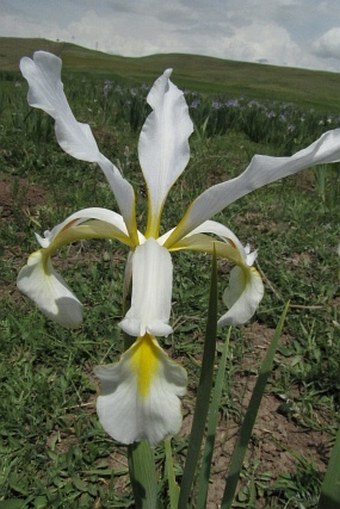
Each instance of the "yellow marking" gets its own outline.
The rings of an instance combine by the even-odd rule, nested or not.
[[[70,228],[77,223],[78,220],[79,222],[79,218],[77,218],[70,221],[70,222],[65,225],[64,226],[58,233],[57,235],[59,235],[66,230]]]
[[[137,377],[137,385],[140,395],[144,398],[148,396],[149,390],[153,379],[158,370],[159,364],[159,350],[152,337],[147,334],[144,336],[139,338],[131,348],[132,352],[130,363],[132,368],[136,373]]]
[[[226,237],[225,239],[227,243],[228,242],[234,249],[237,249],[236,244],[230,239]]]
[[[163,205],[162,203],[158,210],[153,210],[150,198],[148,198],[148,209],[147,224],[145,234],[144,234],[147,239],[151,237],[155,238],[159,237],[160,223],[161,214],[162,214]]]

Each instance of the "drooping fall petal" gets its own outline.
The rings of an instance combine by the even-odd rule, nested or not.
[[[33,300],[39,309],[49,318],[63,326],[72,328],[77,327],[82,323],[82,305],[63,279],[54,269],[48,255],[42,250],[32,253],[28,260],[27,265],[23,267],[19,273],[17,281],[17,285],[20,291]]]
[[[224,302],[229,309],[219,320],[219,325],[234,325],[243,324],[253,316],[263,296],[264,290],[260,274],[253,266],[257,255],[257,251],[251,252],[248,245],[244,247],[238,238],[229,228],[218,222],[209,220],[197,227],[171,247],[171,251],[181,250],[183,249],[204,252],[211,254],[215,252],[217,256],[224,258],[237,265],[231,270],[229,286],[224,293]],[[171,236],[171,232],[167,232],[158,240],[167,244],[167,239]],[[218,237],[212,237],[206,234],[212,234]]]
[[[242,266],[236,266],[231,271],[230,276],[229,287],[224,291],[223,300],[229,309],[218,321],[218,325],[239,325],[248,321],[254,314],[263,296],[264,292],[263,282],[259,273],[254,267]]]
[[[138,148],[141,167],[147,184],[149,201],[147,236],[154,236],[158,235],[160,215],[166,198],[171,187],[184,170],[190,158],[190,151],[188,139],[193,130],[193,126],[183,92],[178,89],[170,80],[171,70],[167,70],[155,82],[148,95],[147,100],[153,110],[149,115],[144,124],[140,135]]]
[[[170,318],[172,289],[172,264],[171,257],[168,251],[157,243],[156,239],[150,238],[144,243],[137,247],[133,255],[132,264],[132,289],[131,306],[123,320],[120,323],[121,328],[128,334],[136,337],[145,335],[146,333],[159,336],[167,336],[173,331],[168,323]]]
[[[82,305],[70,289],[62,277],[53,267],[50,257],[61,247],[76,241],[95,238],[119,240],[127,245],[131,243],[123,218],[115,212],[101,208],[87,208],[79,211],[71,215],[64,221],[50,231],[46,231],[44,237],[36,236],[42,248],[30,256],[27,263],[19,273],[17,281],[18,288],[26,295],[34,301],[38,308],[42,310],[47,317],[66,327],[78,327],[82,320]],[[141,241],[143,236],[139,233]]]
[[[101,393],[97,400],[97,410],[100,421],[106,432],[117,441],[128,444],[145,439],[153,446],[169,435],[173,435],[179,431],[182,420],[179,396],[184,396],[186,388],[186,373],[184,369],[169,358],[165,352],[161,349],[154,337],[146,335],[137,339],[130,349],[125,352],[118,363],[106,366],[99,366],[94,370],[101,382]]]

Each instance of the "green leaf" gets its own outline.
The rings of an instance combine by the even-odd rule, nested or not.
[[[221,506],[221,509],[230,509],[235,495],[236,489],[242,466],[258,411],[264,392],[267,381],[271,373],[275,354],[288,310],[289,306],[289,301],[285,307],[282,313],[271,342],[268,349],[265,357],[260,368],[258,378],[240,430],[240,434],[234,449],[231,460],[224,493]]]
[[[170,509],[177,509],[178,505],[179,491],[179,487],[176,481],[174,470],[171,443],[171,438],[165,440],[164,447],[165,445],[166,465],[166,471],[168,482],[169,495],[170,505]]]
[[[45,509],[47,506],[48,508],[48,501],[46,497],[44,496],[38,496],[34,501],[34,508],[37,509]]]
[[[0,509],[22,509],[25,507],[25,503],[23,500],[17,499],[9,499],[0,502]]]
[[[205,338],[203,357],[196,403],[186,461],[182,479],[178,507],[178,509],[187,509],[193,481],[199,458],[201,446],[203,438],[208,410],[212,385],[214,363],[215,359],[217,324],[217,281],[216,256],[214,252],[213,258],[209,302],[208,317]]]
[[[85,482],[77,476],[73,476],[75,477],[72,477],[72,482],[75,487],[78,491],[85,492],[87,491],[87,483]]]
[[[223,345],[222,355],[220,360],[211,402],[207,431],[207,436],[203,454],[202,463],[199,474],[198,479],[197,509],[205,509],[208,490],[211,466],[216,434],[216,430],[218,422],[219,410],[220,402],[222,394],[225,370],[229,347],[229,343],[232,327],[230,327],[227,336],[226,340]]]
[[[318,506],[318,509],[339,509],[340,505],[340,428],[337,433],[336,439],[331,455],[325,476],[321,489],[321,493]]]

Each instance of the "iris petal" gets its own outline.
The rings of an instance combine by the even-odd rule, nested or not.
[[[20,60],[20,69],[29,84],[28,103],[32,106],[43,110],[55,119],[55,130],[58,143],[64,151],[74,157],[83,161],[94,162],[100,166],[106,177],[116,198],[120,210],[124,218],[132,239],[137,245],[135,214],[135,200],[133,188],[122,176],[118,169],[100,152],[89,125],[77,121],[74,116],[64,93],[60,75],[62,64],[61,59],[50,53],[42,51],[36,51],[32,59],[25,57]]]
[[[137,339],[130,349],[125,352],[118,363],[106,366],[98,366],[94,371],[101,381],[101,393],[97,400],[97,410],[100,422],[107,433],[117,441],[128,444],[145,439],[153,446],[169,435],[173,435],[179,431],[182,420],[179,396],[184,396],[187,378],[185,370],[169,358],[165,352],[161,349],[154,337],[146,335]]]
[[[147,231],[147,236],[157,236],[158,234],[160,216],[167,194],[174,183],[184,170],[190,158],[190,151],[188,139],[193,130],[193,126],[183,92],[178,89],[170,80],[171,70],[167,70],[155,82],[148,95],[147,100],[153,110],[145,121],[140,135],[138,148],[140,162],[148,190],[149,200],[149,209]]]
[[[264,290],[262,281],[260,276],[256,269],[252,267],[257,255],[256,251],[251,252],[249,245],[243,246],[239,239],[232,231],[222,224],[214,221],[209,220],[194,229],[187,235],[170,247],[171,251],[186,249],[196,251],[206,252],[211,254],[215,251],[216,255],[230,261],[237,265],[231,270],[229,287],[225,290],[223,299],[229,310],[219,320],[219,325],[234,325],[243,324],[253,316],[263,296]],[[159,240],[166,246],[172,232],[170,231],[162,236]],[[207,233],[217,236],[221,241],[206,234]]]
[[[42,310],[47,317],[66,327],[78,327],[82,320],[82,305],[70,289],[60,274],[53,268],[50,256],[62,246],[80,240],[97,238],[102,239],[117,239],[130,246],[131,242],[122,216],[110,210],[99,208],[87,208],[79,211],[71,215],[64,221],[56,226],[50,231],[46,231],[44,237],[36,236],[43,249],[34,253],[29,257],[27,265],[22,268],[18,275],[17,286],[22,292],[34,301],[38,308]],[[145,239],[140,233],[140,240]]]
[[[195,228],[229,205],[250,192],[263,186],[298,172],[304,169],[320,164],[340,161],[340,128],[325,133],[311,145],[289,157],[276,157],[260,155],[255,155],[246,170],[236,178],[213,186],[204,191],[189,207],[184,216],[167,241],[167,246],[169,247],[185,236]]]
[[[224,291],[223,299],[229,310],[218,321],[218,325],[239,325],[248,321],[254,314],[264,294],[264,289],[261,277],[254,267],[242,266],[236,266],[231,270],[229,287]]]
[[[131,306],[123,320],[120,323],[121,328],[127,333],[133,336],[142,336],[146,333],[159,336],[167,336],[173,331],[168,323],[170,318],[172,289],[172,264],[171,257],[168,251],[159,245],[155,239],[150,238],[143,244],[137,247],[133,255],[132,264],[132,289]]]
[[[49,248],[52,252],[61,246],[79,240],[94,238],[109,239],[116,239],[128,245],[132,245],[123,217],[113,211],[104,208],[96,207],[92,207],[80,210],[70,215],[62,222],[57,225],[50,231],[46,231],[43,237],[37,236],[40,245],[45,248]],[[144,238],[139,232],[140,239]]]
[[[29,258],[27,265],[21,269],[18,276],[17,285],[20,291],[33,300],[39,309],[49,318],[63,326],[72,328],[77,327],[82,323],[82,305],[63,279],[54,269],[49,258],[43,249],[32,254]]]

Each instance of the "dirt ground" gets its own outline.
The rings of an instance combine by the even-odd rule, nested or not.
[[[296,458],[300,455],[312,461],[319,471],[324,473],[329,459],[329,436],[326,432],[315,431],[301,425],[293,414],[285,415],[285,400],[280,395],[276,396],[270,393],[267,387],[268,393],[263,397],[253,431],[249,449],[246,455],[245,464],[255,464],[258,460],[257,474],[268,472],[274,481],[281,473],[291,473],[295,471],[297,462]],[[253,374],[254,368],[258,367],[274,334],[273,330],[255,322],[247,327],[246,334],[252,346],[249,352],[243,359],[240,371],[236,378],[232,392],[236,403],[240,405],[243,415],[248,405],[257,377]],[[219,423],[217,437],[214,450],[211,485],[209,490],[208,509],[218,509],[225,487],[225,479],[230,459],[238,434],[240,423],[231,417],[222,414]],[[190,407],[185,418],[182,433],[189,433],[191,418]],[[258,500],[258,509],[264,507],[264,501]],[[282,341],[289,341],[289,338],[282,337]],[[184,402],[186,410],[188,404]]]

